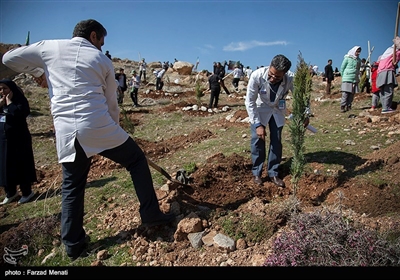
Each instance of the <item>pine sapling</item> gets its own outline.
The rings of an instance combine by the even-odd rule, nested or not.
[[[298,62],[296,72],[294,78],[293,100],[292,111],[289,124],[289,128],[291,136],[291,146],[293,150],[293,156],[290,170],[292,177],[291,181],[293,186],[294,195],[296,195],[299,180],[304,170],[305,163],[304,148],[304,137],[306,128],[304,126],[305,121],[308,117],[312,82],[312,78],[309,71],[309,66],[305,63],[301,53],[298,56]]]

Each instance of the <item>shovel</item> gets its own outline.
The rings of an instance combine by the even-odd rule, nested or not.
[[[182,170],[178,171],[177,174],[177,178],[175,178],[175,179],[161,167],[154,162],[148,157],[146,155],[146,157],[148,164],[160,173],[165,177],[172,182],[183,186],[190,187],[188,184],[188,179],[186,176],[186,171]],[[177,179],[178,177],[179,179],[179,180]]]

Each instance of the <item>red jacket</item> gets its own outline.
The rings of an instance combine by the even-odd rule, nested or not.
[[[379,90],[381,89],[376,87],[376,83],[378,72],[378,67],[379,63],[378,62],[374,62],[371,68],[371,81],[372,93],[375,93],[381,91]]]

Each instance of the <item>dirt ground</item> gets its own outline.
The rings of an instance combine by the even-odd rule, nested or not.
[[[197,210],[199,206],[206,206],[218,212],[230,210],[241,211],[262,211],[259,208],[277,198],[287,198],[292,195],[290,171],[288,165],[283,165],[280,176],[286,182],[287,188],[280,188],[266,179],[261,187],[252,182],[251,161],[236,154],[229,156],[218,153],[208,159],[206,163],[191,174],[189,186],[178,186],[175,191],[169,194],[161,190],[156,191],[163,209],[168,209],[172,202],[178,202],[182,214]],[[340,203],[364,217],[364,222],[373,228],[379,229],[394,221],[388,214],[400,212],[399,190],[400,186],[400,142],[395,142],[390,147],[371,153],[369,157],[362,160],[362,168],[366,169],[383,163],[383,168],[390,177],[390,184],[378,186],[351,177],[341,176],[336,177],[316,174],[310,174],[301,178],[297,195],[303,206],[311,208],[335,204],[341,192],[345,198]],[[163,249],[165,254],[152,254],[153,266],[213,266],[217,265],[234,266],[262,266],[270,248],[269,240],[258,244],[247,244],[228,254],[213,247],[208,247],[201,251],[192,248],[188,241],[172,242],[175,226],[164,227],[165,235],[164,240],[168,245]],[[153,158],[160,159],[180,150],[189,143],[201,142],[214,136],[208,129],[192,131],[189,135],[178,135],[155,143],[136,138],[137,143]],[[131,234],[123,240],[132,247],[133,255],[139,249],[138,240],[145,240],[158,248],[159,241],[155,240],[157,235],[151,231],[141,231],[126,224],[133,219],[128,220],[121,215],[112,215],[122,210],[118,208],[109,210],[107,214],[116,228],[126,229]],[[56,166],[38,171],[40,181],[32,187],[38,194],[48,189],[49,182],[60,181],[60,166]],[[88,183],[112,172],[117,166],[105,159],[95,156],[89,176]],[[11,235],[17,235],[19,230],[32,226],[33,220],[29,220],[2,233],[0,243],[6,244]],[[223,119],[213,125],[228,126],[248,126],[248,124],[230,122]],[[19,207],[16,205],[0,206],[0,214],[6,215],[8,207]],[[177,104],[164,106],[161,110],[166,111],[177,110]],[[234,116],[238,118],[247,118],[247,112],[238,110]],[[135,113],[133,122],[140,124],[142,115]],[[191,111],[186,113],[200,117],[208,113]],[[212,222],[208,221],[208,230],[218,230]],[[194,104],[195,100],[183,100],[181,105]],[[320,162],[309,162],[314,169],[318,169]],[[137,205],[128,210],[138,216]],[[149,98],[160,98],[155,94],[149,94]],[[349,157],[349,161],[355,160]]]

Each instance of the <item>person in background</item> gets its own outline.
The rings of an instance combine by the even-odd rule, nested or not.
[[[270,141],[268,152],[268,157],[267,172],[270,179],[274,184],[280,187],[285,187],[284,181],[278,177],[278,168],[282,159],[282,132],[285,121],[286,105],[285,98],[289,91],[293,91],[293,78],[287,74],[291,66],[291,61],[283,55],[279,54],[274,57],[269,66],[255,70],[251,75],[247,88],[247,92],[245,100],[246,109],[248,113],[251,125],[251,148],[252,170],[254,182],[259,185],[263,184],[262,176],[263,168],[266,158],[266,129],[268,126]]]
[[[144,82],[148,81],[146,79],[146,75],[147,63],[146,63],[144,58],[143,57],[139,64],[139,77],[141,81],[142,79],[142,74],[143,76],[143,80]]]
[[[361,46],[355,46],[349,50],[347,54],[345,55],[341,65],[341,75],[342,79],[341,90],[342,94],[340,104],[341,112],[345,112],[351,110],[353,100],[356,92],[359,92],[359,86],[358,88],[360,73],[361,60],[359,57],[361,50]]]
[[[241,70],[240,65],[235,65],[235,67],[233,71],[233,77],[232,84],[234,87],[236,92],[240,91],[239,90],[239,88],[238,88],[241,77],[244,75],[242,69]]]
[[[309,68],[309,72],[312,78],[315,74],[314,69],[313,70],[313,65],[310,65]]]
[[[138,91],[140,87],[140,76],[138,75],[137,74],[136,70],[132,70],[131,72],[132,76],[131,81],[131,87],[130,96],[134,104],[134,107],[138,107],[140,106],[138,102]]]
[[[247,66],[245,72],[247,79],[250,79],[250,76],[253,71],[250,67],[251,66]]]
[[[219,62],[217,62],[214,72],[219,78],[221,87],[222,87],[227,95],[230,95],[230,93],[228,89],[226,87],[224,82],[225,72],[225,66],[221,66],[223,65]]]
[[[369,62],[367,62],[365,58],[362,58],[361,60],[360,73],[360,84],[361,92],[364,92],[364,89],[366,89],[366,92],[369,93],[371,92],[370,78],[371,76],[371,68]]]
[[[33,198],[35,194],[32,190],[32,183],[37,181],[32,143],[32,139],[26,119],[30,113],[30,107],[28,101],[23,92],[13,81],[6,79],[0,81],[0,126],[1,130],[0,143],[0,186],[4,186],[6,195],[1,205],[9,204],[16,199],[18,195],[17,188],[18,184],[22,195],[17,204],[22,204],[28,202]]]
[[[377,71],[379,63],[378,62],[374,62],[371,67],[371,80],[372,98],[372,104],[370,110],[371,111],[373,111],[378,107],[380,90],[376,85],[377,75],[378,74]]]
[[[105,55],[111,60],[112,59],[111,55],[108,50],[105,52]]]
[[[176,217],[172,214],[166,214],[161,211],[154,188],[152,178],[147,159],[143,151],[133,139],[119,124],[120,109],[115,98],[116,87],[115,74],[112,62],[101,50],[107,31],[98,21],[91,19],[78,22],[73,31],[73,39],[46,40],[11,50],[5,53],[2,58],[3,64],[15,71],[31,74],[35,77],[38,84],[42,86],[48,85],[49,94],[56,135],[56,143],[58,160],[62,167],[61,236],[67,254],[71,260],[84,256],[89,239],[83,226],[85,186],[90,169],[92,156],[98,154],[115,162],[126,168],[129,172],[140,204],[139,212],[143,226],[151,226],[162,225],[172,222]]]
[[[156,73],[156,90],[160,90],[161,91],[163,87],[164,84],[163,79],[165,73],[168,68],[169,67],[164,65],[162,69]]]
[[[326,93],[327,95],[331,94],[332,81],[334,80],[334,76],[332,64],[332,59],[328,59],[327,66],[326,64],[324,71],[325,69],[324,75],[327,83],[326,88]]]
[[[318,69],[319,71],[319,67],[316,65],[315,65],[312,67],[313,71],[314,74],[312,74],[318,76],[319,74]]]
[[[210,95],[209,106],[210,109],[213,108],[213,104],[215,109],[218,107],[219,96],[221,91],[220,81],[218,75],[214,74],[216,73],[211,73],[211,76],[210,74],[208,80],[209,86],[209,90],[211,91]]]
[[[395,112],[392,107],[392,103],[394,91],[394,88],[398,86],[398,84],[395,75],[397,65],[400,59],[400,37],[396,36],[393,40],[394,44],[388,48],[386,50],[380,57],[377,73],[378,73],[376,84],[379,89],[380,87],[380,101],[382,105],[382,114],[391,113]]]
[[[340,72],[337,67],[335,67],[334,74],[335,77],[339,77],[340,76]]]
[[[120,92],[121,93],[118,99],[118,104],[122,104],[123,102],[125,92],[127,89],[127,78],[123,68],[120,68],[118,73],[115,74],[115,79],[118,80],[119,84]]]

